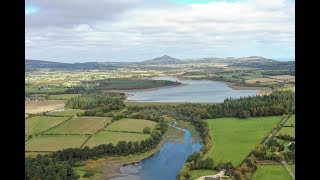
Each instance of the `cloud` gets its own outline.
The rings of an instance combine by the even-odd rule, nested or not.
[[[155,1],[148,1],[134,0],[82,1],[77,0],[61,1],[37,0],[30,5],[40,8],[38,12],[26,16],[26,58],[31,58],[62,61],[77,61],[80,57],[85,61],[94,61],[113,60],[117,61],[132,60],[143,60],[165,54],[173,55],[179,58],[215,56],[243,56],[258,55],[270,57],[284,56],[289,57],[294,57],[294,2],[282,0],[231,2],[213,2],[202,4],[174,5],[161,1],[161,6],[157,7]]]

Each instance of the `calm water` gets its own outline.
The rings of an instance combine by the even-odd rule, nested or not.
[[[151,157],[137,164],[121,167],[122,176],[112,179],[115,180],[171,180],[175,180],[175,178],[178,173],[183,166],[188,156],[194,152],[201,150],[201,144],[197,143],[192,143],[190,131],[185,129],[177,128],[184,131],[185,131],[184,140],[185,138],[185,143],[170,142],[166,142],[158,153]]]
[[[221,82],[205,80],[180,80],[176,78],[170,77],[156,77],[152,79],[159,80],[165,80],[178,81],[188,85],[185,86],[169,87],[160,88],[155,90],[139,91],[126,92],[130,95],[127,100],[132,100],[142,102],[223,102],[225,98],[231,97],[236,98],[254,95],[259,91],[257,90],[235,90],[227,86]]]

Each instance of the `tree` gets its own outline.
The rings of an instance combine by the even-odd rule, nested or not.
[[[143,129],[143,133],[146,134],[151,134],[151,130],[150,127],[146,127],[144,128]]]
[[[235,172],[234,170],[234,178],[237,180],[245,180],[245,179],[242,173],[241,172],[236,170]]]

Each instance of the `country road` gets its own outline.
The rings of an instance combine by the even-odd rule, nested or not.
[[[291,116],[286,116],[288,117],[283,118],[278,125],[283,126],[289,118]],[[277,134],[280,129],[277,128],[273,130],[272,133],[272,137]],[[264,144],[265,144],[272,138],[267,137],[263,143]]]
[[[294,180],[295,178],[295,176],[291,169],[285,161],[281,161],[281,162],[285,167],[289,174]]]

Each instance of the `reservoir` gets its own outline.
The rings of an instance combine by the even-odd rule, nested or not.
[[[182,86],[166,87],[162,87],[157,89],[145,90],[141,90],[126,92],[129,96],[128,95],[128,100],[136,101],[141,102],[212,102],[223,102],[227,98],[237,98],[255,95],[260,90],[236,90],[231,88],[227,86],[222,82],[213,81],[207,80],[182,80],[172,77],[155,77],[151,79],[158,80],[164,80],[177,81],[187,85]]]

